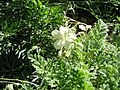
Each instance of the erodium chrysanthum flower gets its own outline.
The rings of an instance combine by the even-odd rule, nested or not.
[[[79,29],[84,30],[82,31],[87,31],[89,28],[90,30],[92,26],[90,25],[79,25]]]
[[[84,30],[86,30],[86,27],[83,25],[79,25],[79,29]]]
[[[60,30],[56,30],[52,31],[53,40],[55,40],[54,45],[55,48],[57,49],[61,49],[60,52],[64,47],[64,49],[69,50],[71,50],[69,49],[74,47],[74,43],[73,45],[75,39],[77,38],[74,30],[71,29],[73,28],[64,27],[62,26],[58,29]]]

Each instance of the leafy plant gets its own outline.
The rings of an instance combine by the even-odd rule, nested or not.
[[[117,52],[119,51],[117,48],[117,47],[110,43],[106,41],[107,35],[107,28],[108,30],[107,24],[106,24],[101,20],[99,20],[89,33],[88,35],[85,34],[77,39],[77,42],[82,42],[84,46],[83,50],[78,46],[73,50],[69,58],[64,57],[64,56],[60,58],[61,57],[48,58],[46,61],[44,57],[40,56],[41,49],[37,47],[36,46],[32,48],[28,54],[29,55],[29,59],[31,59],[32,64],[35,69],[33,76],[34,77],[33,82],[41,83],[39,89],[43,89],[41,88],[48,89],[52,89],[71,90],[77,89],[84,90],[94,90],[94,88],[99,89],[97,90],[102,89],[102,90],[107,89],[116,89],[118,90],[119,77],[117,76],[119,75],[118,71],[118,67],[119,61],[118,61],[119,56]],[[35,50],[36,50],[36,54],[31,53]]]
[[[64,22],[62,22],[63,18],[63,8],[59,5],[54,6],[50,5],[48,7],[46,3],[46,5],[43,5],[41,1],[37,0],[16,0],[12,0],[8,2],[2,1],[0,1],[0,11],[0,63],[0,77],[7,78],[11,78],[15,79],[17,78],[19,79],[30,80],[30,76],[34,70],[28,58],[27,57],[27,53],[30,48],[34,45],[37,45],[42,48],[42,50],[41,55],[47,58],[47,57],[51,57],[55,55],[54,53],[55,53],[53,48],[51,44],[50,34],[51,30],[55,29],[56,28]],[[51,54],[46,54],[49,52]],[[52,49],[53,51],[50,50]]]
[[[120,52],[119,33],[120,25],[113,22],[111,23],[106,23],[102,21],[110,22],[117,19],[119,22],[119,15],[111,10],[117,10],[116,7],[118,7],[119,1],[114,1],[112,0],[104,2],[99,0],[91,1],[92,0],[82,2],[77,4],[75,2],[71,3],[67,2],[66,5],[61,3],[49,3],[49,1],[37,0],[12,0],[10,1],[0,1],[0,6],[3,8],[0,8],[0,63],[0,81],[1,89],[9,90],[13,89],[18,90],[119,90],[120,86],[120,80],[119,76],[120,64],[119,57],[120,59]],[[92,23],[92,27],[82,22],[77,21],[77,18],[82,18],[78,16],[80,12],[76,13],[73,12],[72,15],[76,14],[74,15],[72,20],[70,17],[64,18],[64,14],[67,14],[67,9],[68,11],[71,9],[74,11],[80,10],[90,14],[84,18],[88,20],[89,24]],[[110,8],[103,3],[109,2],[114,7]],[[107,8],[103,11],[99,12],[95,10],[101,10],[101,5]],[[109,33],[110,29],[110,25],[113,26],[111,34]],[[66,56],[66,50],[71,52]],[[62,52],[61,56],[57,56],[60,51]],[[111,17],[110,18],[111,14],[115,15],[115,17]],[[72,8],[72,3],[76,9]],[[109,9],[109,12],[109,13],[104,12]],[[93,17],[94,18],[89,18],[89,15]],[[106,17],[110,17],[109,21]],[[59,31],[59,27],[62,27]],[[81,28],[81,31],[77,30]],[[92,19],[94,22],[91,22]],[[97,19],[99,19],[97,23]],[[55,41],[59,40],[59,42]],[[68,6],[66,9],[67,4]]]
[[[118,79],[120,78],[116,77],[119,75],[118,70],[118,66],[117,66],[119,62],[118,52],[119,52],[117,47],[114,45],[108,42],[106,42],[107,33],[107,29],[108,29],[106,24],[103,21],[99,20],[97,24],[95,26],[91,31],[88,36],[85,37],[87,37],[85,41],[85,50],[84,55],[86,56],[84,61],[88,64],[89,68],[92,71],[90,72],[95,72],[95,74],[93,79],[92,81],[95,88],[96,86],[96,89],[103,89],[101,90],[108,89],[114,89],[118,90],[118,81],[119,83]]]

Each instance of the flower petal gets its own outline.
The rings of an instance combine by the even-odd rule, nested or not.
[[[66,35],[68,32],[68,28],[66,27],[61,26],[59,29],[61,34],[64,35]]]
[[[91,29],[93,27],[90,25],[86,25],[86,30]]]
[[[60,31],[56,30],[54,30],[53,32],[52,30],[52,35],[54,39],[60,39],[61,37]]]
[[[64,48],[68,49],[70,46],[71,42],[67,40],[65,40]]]
[[[76,36],[75,33],[70,33],[68,38],[70,38],[74,40],[78,38]]]
[[[56,40],[54,43],[54,46],[56,49],[60,49],[62,45],[62,43],[61,38],[60,40]]]
[[[79,25],[79,29],[84,30],[86,29],[84,25]]]

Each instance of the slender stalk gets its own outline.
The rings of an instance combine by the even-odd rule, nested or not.
[[[33,85],[37,87],[39,86],[39,85],[31,82],[22,80],[16,79],[3,78],[0,78],[0,82],[3,83],[9,83],[13,84],[20,83],[25,83]]]

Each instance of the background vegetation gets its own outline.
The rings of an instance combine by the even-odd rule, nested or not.
[[[94,0],[96,1],[88,0],[83,1],[55,0],[1,0],[0,3],[0,89],[3,90],[119,90],[120,86],[120,58],[120,26],[120,0]],[[53,41],[51,33],[54,30],[58,30],[61,25],[65,26],[67,21],[72,28],[76,25],[76,33],[82,33],[77,38],[76,43],[82,43],[84,47],[75,46],[74,50],[73,48],[69,57],[65,57],[64,55],[61,57],[58,56],[58,50],[55,49],[53,45]],[[78,22],[90,25],[92,25],[91,29],[87,31],[82,31],[79,27]]]

